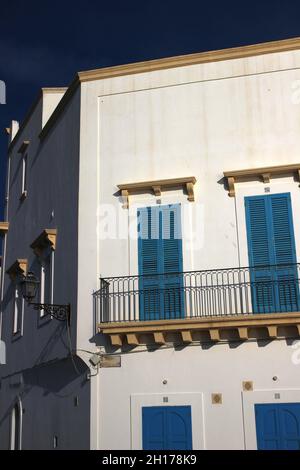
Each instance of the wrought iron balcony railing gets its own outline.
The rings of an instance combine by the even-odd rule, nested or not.
[[[203,317],[211,317],[225,315],[238,315],[291,312],[300,311],[299,280],[299,264],[288,264],[290,265],[263,266],[183,272],[179,273],[167,273],[143,276],[127,276],[104,278],[100,279],[101,284],[100,288],[94,295],[97,323],[166,320]]]

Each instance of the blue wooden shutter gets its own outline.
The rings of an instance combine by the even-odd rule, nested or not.
[[[169,450],[192,450],[192,429],[191,410],[191,406],[173,406],[166,408],[167,416],[167,440],[166,438],[167,444],[166,448]]]
[[[300,403],[289,403],[287,404],[280,404],[279,413],[279,422],[281,433],[281,443],[282,449],[287,450],[300,450]]]
[[[165,407],[142,407],[142,424],[143,446],[143,450],[165,450],[166,446],[166,418]]]
[[[191,406],[155,406],[151,407],[142,407],[142,424],[143,446],[143,450],[192,450],[192,429]]]
[[[161,279],[158,275],[160,272],[160,246],[161,242],[160,237],[160,228],[159,230],[160,220],[159,207],[147,207],[138,210],[138,251],[139,271],[140,279],[139,283],[140,297],[140,320],[153,320],[159,318],[161,310]]]
[[[279,426],[278,411],[275,404],[256,404],[255,407],[256,432],[257,438],[257,446],[258,450],[279,450],[281,447],[280,430]]]
[[[184,301],[183,278],[182,273],[183,269],[182,250],[181,217],[181,207],[179,203],[175,205],[161,206],[162,220],[162,247],[164,280],[164,318],[180,318],[184,316]]]
[[[140,320],[149,320],[175,318],[180,318],[184,316],[184,298],[182,270],[183,272],[181,225],[181,207],[179,203],[175,205],[156,206],[138,209],[139,236],[138,241],[139,273],[140,277],[139,287],[140,291]]]
[[[274,194],[269,197],[271,207],[273,227],[274,245],[274,252],[275,264],[291,264],[296,262],[295,246],[293,225],[292,216],[291,201],[289,192],[282,194]]]
[[[289,193],[271,195],[269,199],[270,203],[270,208],[272,215],[272,225],[274,245],[274,254],[275,264],[277,265],[275,278],[277,287],[276,292],[276,298],[278,311],[294,311],[299,309],[299,297],[298,280],[296,262],[296,254],[292,214],[291,201]]]
[[[269,267],[275,264],[274,254],[272,246],[271,217],[267,202],[266,196],[245,197],[247,234],[249,263],[251,268],[250,273],[253,310],[254,313],[262,313],[273,312],[275,309],[275,301],[273,277],[272,269]]]
[[[300,403],[282,403],[274,404],[255,404],[256,433],[257,437],[257,448],[260,450],[300,450]]]
[[[296,263],[296,255],[290,195],[289,193],[261,196],[245,197],[247,232],[249,259],[251,270],[252,294],[253,309],[254,313],[294,311],[299,309],[299,294]]]

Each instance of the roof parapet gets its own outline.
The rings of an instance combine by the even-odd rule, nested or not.
[[[256,44],[203,52],[152,60],[109,67],[105,67],[98,69],[78,72],[45,125],[39,135],[41,141],[45,138],[56,121],[75,92],[78,86],[83,82],[117,77],[119,76],[146,73],[172,68],[229,60],[238,59],[266,54],[285,52],[300,49],[300,37],[287,39]],[[28,119],[27,115],[19,130],[23,129]],[[11,143],[9,150],[10,151],[16,139],[16,137]],[[52,90],[47,88],[41,90],[41,94],[46,90]]]

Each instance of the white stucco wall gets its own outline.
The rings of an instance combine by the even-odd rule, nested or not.
[[[186,205],[192,206],[194,231],[201,232],[201,241],[184,260],[184,269],[201,269],[238,265],[237,235],[235,211],[235,199],[228,198],[221,180],[224,171],[229,170],[292,163],[298,163],[300,105],[295,98],[295,87],[300,76],[297,66],[300,62],[300,52],[290,52],[259,57],[201,65],[82,84],[82,169],[89,162],[89,168],[86,175],[82,172],[81,184],[87,183],[89,195],[82,187],[80,200],[83,208],[88,202],[94,218],[101,204],[113,204],[123,224],[127,223],[128,211],[120,211],[121,205],[120,200],[115,194],[120,183],[196,175],[197,181],[195,189],[196,203]],[[129,263],[129,240],[114,240],[98,241],[97,274],[105,276],[134,274]],[[186,202],[186,197],[182,197],[182,190],[175,194],[163,193],[161,202]],[[145,205],[156,203],[154,196],[131,196],[131,203]],[[200,227],[195,226],[198,214],[201,220]],[[102,218],[98,217],[98,231],[101,225]],[[91,195],[90,181],[94,182]],[[114,252],[115,264],[110,258]],[[133,254],[131,249],[130,258],[132,264]]]
[[[247,195],[263,194],[267,186],[271,192],[291,192],[293,211],[297,214],[299,207],[299,187],[292,177],[274,179],[267,185],[255,181],[236,185],[236,198],[229,198],[222,179],[224,171],[299,163],[300,133],[300,106],[297,94],[300,77],[300,51],[295,51],[205,64],[88,82],[81,84],[81,114],[78,249],[78,309],[79,315],[77,327],[78,348],[89,349],[93,343],[93,321],[89,313],[93,308],[90,292],[99,288],[99,277],[137,274],[137,242],[129,236],[101,239],[103,209],[112,207],[121,227],[129,227],[131,212],[123,209],[116,187],[121,183],[190,176],[196,176],[195,201],[191,204],[181,190],[162,193],[161,204],[181,202],[188,215],[183,238],[184,270],[248,266],[243,198]],[[291,360],[292,348],[284,341],[276,341],[262,347],[252,341],[236,348],[226,345],[215,345],[207,349],[196,347],[122,356],[122,368],[101,370],[98,379],[92,379],[92,447],[125,448],[138,445],[131,434],[132,422],[138,418],[130,416],[130,400],[137,394],[161,394],[168,393],[183,394],[199,394],[203,399],[204,432],[203,445],[207,448],[245,448],[241,381],[254,380],[256,390],[291,389],[300,389],[300,383]],[[130,196],[131,208],[157,204],[152,194]],[[210,393],[224,393],[224,405],[211,406]],[[299,257],[299,221],[294,218],[297,253]],[[162,386],[163,377],[169,378],[167,388]],[[277,384],[271,380],[274,374],[281,378]],[[188,238],[192,231],[195,235],[192,243]],[[195,447],[201,447],[199,437]]]
[[[100,428],[98,445],[103,449],[142,449],[141,406],[167,406],[162,397],[168,397],[168,406],[192,405],[193,448],[210,450],[227,449],[256,449],[256,442],[254,408],[253,403],[299,402],[300,398],[299,363],[299,343],[295,343],[297,347],[287,346],[286,340],[256,343],[251,341],[240,345],[216,344],[210,347],[196,345],[176,350],[172,346],[170,349],[122,355],[122,367],[113,369],[101,369],[98,379],[98,397],[100,409],[97,414]],[[242,381],[253,381],[254,391],[244,392]],[[222,404],[212,404],[212,393],[222,393]],[[280,399],[275,397],[275,393],[281,393]],[[162,383],[167,379],[167,385]]]

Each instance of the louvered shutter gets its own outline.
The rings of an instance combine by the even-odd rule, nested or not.
[[[182,253],[181,217],[181,208],[179,204],[174,205],[161,206],[162,220],[162,232],[163,272],[165,273],[164,280],[164,318],[181,318],[184,313],[184,296],[182,270],[183,272]]]
[[[275,296],[272,269],[269,267],[275,263],[273,253],[272,244],[271,221],[266,196],[254,196],[245,198],[247,233],[249,261],[250,267],[251,290],[252,294],[252,307],[254,313],[265,313],[274,311],[275,307]]]
[[[145,320],[176,318],[180,318],[184,316],[183,282],[182,271],[183,270],[182,261],[181,215],[180,204],[175,205],[157,206],[138,209],[139,236],[138,241],[139,272],[140,276],[139,286],[140,294],[140,319]]]
[[[159,220],[160,218],[159,207],[147,207],[138,210],[138,254],[140,279],[139,283],[140,309],[140,320],[153,320],[159,318],[161,310],[161,279],[158,275],[160,272],[160,224]]]
[[[299,298],[298,284],[296,262],[296,256],[294,234],[292,215],[291,201],[289,192],[282,194],[274,194],[269,197],[270,209],[272,216],[273,244],[275,264],[277,265],[275,278],[277,286],[277,296],[276,300],[279,311],[293,311],[298,310]]]
[[[296,264],[296,256],[290,193],[263,196],[245,197],[247,232],[248,246],[252,291],[253,313],[279,312],[298,310],[299,306],[299,294]]]

